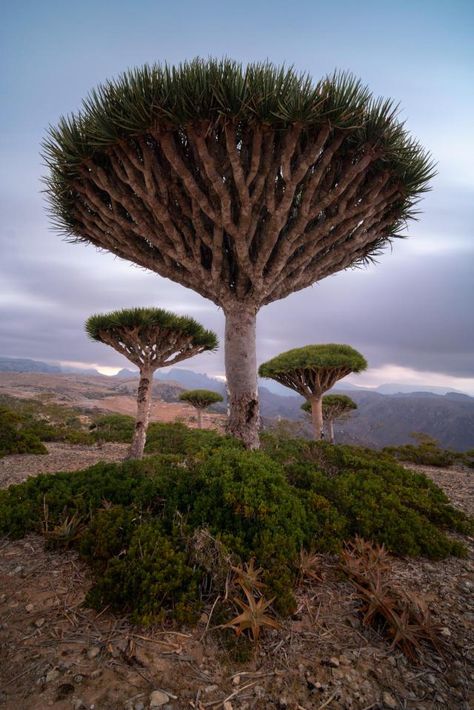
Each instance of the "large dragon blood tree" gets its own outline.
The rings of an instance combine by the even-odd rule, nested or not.
[[[133,308],[102,314],[93,315],[86,322],[86,331],[91,339],[107,344],[123,355],[131,362],[138,367],[140,375],[137,396],[137,413],[134,433],[128,457],[132,459],[142,458],[143,454],[150,414],[153,378],[156,369],[174,364],[204,351],[217,349],[218,344],[217,337],[213,332],[206,330],[192,318],[179,316],[162,309],[152,308]]]
[[[258,447],[259,410],[256,371],[256,314],[261,307],[343,269],[368,262],[399,233],[434,173],[430,157],[406,131],[391,100],[374,99],[369,90],[351,75],[338,73],[314,83],[308,76],[267,63],[242,66],[230,60],[196,60],[176,66],[154,65],[132,70],[98,87],[86,98],[79,113],[61,119],[44,143],[44,156],[49,167],[48,190],[55,225],[72,241],[91,243],[194,290],[222,308],[225,314],[225,359],[230,409],[229,430],[251,448]]]
[[[318,344],[298,348],[285,352],[262,364],[259,369],[259,376],[269,378],[297,392],[310,402],[315,439],[321,439],[323,428],[323,394],[331,389],[337,381],[350,374],[364,371],[368,367],[365,359],[358,351],[347,345],[335,344]]]

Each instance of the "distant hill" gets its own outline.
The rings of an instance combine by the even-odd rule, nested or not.
[[[403,444],[411,442],[410,436],[414,431],[423,432],[437,439],[443,447],[463,451],[474,447],[474,398],[465,395],[454,393],[439,395],[428,392],[386,395],[375,392],[351,392],[347,392],[358,405],[358,409],[354,411],[349,419],[336,427],[339,442],[353,442],[375,447]]]
[[[42,362],[28,359],[1,357],[0,355],[0,371],[5,372],[28,372],[51,373],[61,373],[61,368],[57,365],[52,365]]]
[[[92,368],[80,368],[47,363],[30,359],[16,358],[12,358],[0,356],[0,372],[14,372],[47,373],[53,374],[57,373],[84,375],[101,375],[98,371]]]
[[[138,371],[133,371],[126,368],[124,368],[119,371],[112,377],[117,378],[123,378],[121,379],[129,378],[127,379],[138,377]]]
[[[226,392],[225,384],[221,381],[204,374],[197,373],[189,370],[178,368],[173,368],[167,372],[157,371],[154,378],[163,381],[173,382],[180,385],[185,389],[207,389],[215,391],[225,396]]]
[[[451,392],[459,394],[463,394],[457,390],[451,388],[430,386],[395,384],[391,383],[389,384],[383,384],[377,387],[375,391],[381,394],[390,394],[413,393],[428,392],[434,394],[444,395]]]

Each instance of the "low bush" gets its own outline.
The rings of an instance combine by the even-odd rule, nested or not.
[[[110,414],[103,415],[95,419],[93,426],[91,428],[91,435],[95,441],[130,443],[132,439],[135,423],[134,418],[130,416],[121,414]]]
[[[12,453],[30,453],[39,454],[48,453],[42,442],[62,441],[72,444],[93,444],[94,440],[79,417],[74,411],[55,403],[50,402],[48,398],[42,398],[38,400],[22,400],[3,395],[0,398],[0,456]]]
[[[208,454],[218,449],[225,448],[242,449],[242,444],[232,437],[224,436],[213,430],[191,429],[181,422],[171,423],[162,423],[154,422],[149,425],[145,453],[192,455]]]
[[[134,620],[149,623],[172,616],[184,620],[193,616],[207,590],[220,591],[225,575],[206,562],[206,554],[195,548],[203,536],[212,541],[222,564],[254,561],[262,570],[266,599],[276,597],[275,606],[282,614],[294,610],[293,588],[300,572],[302,549],[309,554],[340,551],[344,541],[359,535],[398,554],[438,558],[451,554],[465,554],[462,544],[448,535],[449,531],[470,533],[473,524],[460,512],[454,509],[443,492],[422,474],[406,470],[388,455],[355,447],[292,440],[280,441],[266,435],[263,451],[243,451],[237,442],[212,432],[188,430],[182,425],[158,425],[156,441],[163,450],[166,430],[177,435],[168,442],[168,453],[116,464],[100,463],[81,472],[40,475],[0,493],[0,532],[17,538],[30,531],[44,531],[45,510],[55,543],[75,546],[93,566],[97,581],[87,600],[96,606],[104,604],[133,613]]]
[[[11,454],[22,454],[26,453],[37,454],[47,454],[47,449],[35,433],[26,427],[24,421],[20,415],[6,407],[0,407],[0,457]]]
[[[415,433],[411,435],[417,442],[417,445],[409,444],[398,446],[385,447],[383,451],[398,460],[416,464],[437,467],[448,467],[456,463],[474,468],[474,460],[473,451],[459,452],[442,448],[437,440],[423,433]]]

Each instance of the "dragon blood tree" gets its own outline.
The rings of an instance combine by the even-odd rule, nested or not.
[[[223,401],[223,397],[220,394],[213,391],[202,389],[198,389],[194,390],[189,390],[180,394],[179,399],[192,405],[197,410],[198,426],[201,430],[202,427],[202,412],[213,404]]]
[[[401,231],[434,172],[430,158],[396,118],[397,110],[390,100],[376,99],[353,75],[336,73],[315,83],[307,76],[267,63],[242,66],[230,60],[197,60],[177,66],[157,65],[134,69],[98,87],[85,99],[81,112],[62,118],[44,143],[44,156],[49,168],[47,187],[55,226],[72,241],[90,243],[192,289],[222,308],[225,315],[225,362],[230,404],[229,430],[251,448],[258,447],[259,410],[256,371],[256,314],[261,307],[339,271],[368,262]]]
[[[367,368],[367,362],[361,354],[348,345],[328,344],[320,345],[310,345],[285,352],[268,361],[260,366],[259,373],[260,377],[270,378],[297,392],[310,402],[315,438],[319,440],[322,436],[323,422],[323,394],[332,388],[337,381],[349,374],[361,372]]]
[[[329,431],[329,439],[332,444],[335,440],[334,435],[334,421],[348,416],[352,410],[357,409],[357,404],[351,398],[346,395],[338,394],[330,394],[323,396],[322,400],[323,420],[327,423]],[[312,412],[311,402],[307,400],[301,407],[302,410],[311,414]]]
[[[91,339],[107,344],[123,355],[139,369],[140,376],[137,397],[137,414],[134,434],[128,458],[137,460],[143,456],[150,413],[153,379],[153,375],[157,368],[171,365],[207,350],[215,350],[218,346],[217,337],[213,332],[206,330],[192,318],[178,316],[165,310],[154,308],[133,308],[102,314],[93,315],[86,322],[86,331]]]

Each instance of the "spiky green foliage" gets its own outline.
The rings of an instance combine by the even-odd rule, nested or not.
[[[141,341],[153,343],[157,338],[162,339],[167,333],[183,335],[190,338],[192,346],[200,346],[206,350],[215,350],[218,346],[217,336],[211,331],[205,329],[195,320],[189,317],[179,316],[163,309],[155,308],[130,308],[91,316],[86,323],[86,331],[90,338],[97,341],[104,342],[104,334],[119,337],[123,331],[133,331]]]
[[[357,409],[357,404],[349,396],[340,394],[332,394],[323,396],[323,412],[327,412],[329,414],[333,412],[346,412]]]
[[[285,352],[262,364],[259,369],[259,376],[273,379],[306,397],[316,395],[320,397],[340,379],[351,373],[361,372],[367,368],[367,362],[361,354],[348,345],[334,344],[323,344],[319,345],[310,345]]]
[[[428,190],[434,171],[430,156],[410,135],[397,117],[398,107],[392,100],[376,98],[353,74],[337,72],[316,82],[307,75],[266,62],[243,66],[231,60],[197,59],[176,66],[156,65],[133,69],[91,91],[77,114],[63,117],[44,142],[44,157],[49,168],[47,187],[53,219],[58,229],[74,241],[90,242],[191,287],[220,304],[228,293],[248,296],[255,285],[250,262],[269,283],[258,289],[260,306],[338,270],[370,260],[401,230],[408,218],[415,217],[418,198]],[[331,225],[345,217],[341,204],[356,210],[383,195],[388,195],[386,207],[373,223],[368,214],[364,224],[346,222],[339,238],[347,258],[333,262],[329,249],[332,235],[320,233],[323,221]],[[259,174],[270,169],[277,206],[284,208],[285,218],[275,225],[267,218],[272,209],[266,201],[272,190],[261,191]],[[292,265],[290,283],[280,283],[279,270],[288,263]],[[308,183],[320,170],[319,195],[312,195]],[[262,235],[268,229],[274,248],[264,246]],[[324,258],[317,270],[310,259],[318,252]],[[249,210],[246,200],[252,204],[252,221],[238,214]],[[213,235],[213,228],[224,229],[224,239]],[[207,149],[195,147],[202,136],[207,143]],[[170,138],[173,156],[162,146]],[[332,195],[342,198],[337,205],[330,204]],[[201,273],[192,273],[192,263],[198,263]],[[243,242],[236,245],[235,225]],[[219,205],[229,198],[233,209]],[[317,244],[311,236],[315,229],[319,235]],[[358,167],[365,170],[362,183]],[[291,174],[299,162],[298,175]],[[360,237],[368,229],[367,239]]]
[[[213,391],[202,389],[198,389],[194,390],[189,390],[180,394],[179,399],[182,401],[188,402],[197,408],[204,409],[215,403],[222,402],[223,398],[220,394]]]
[[[367,363],[364,357],[350,346],[335,344],[323,344],[319,345],[311,345],[287,351],[261,365],[258,373],[262,377],[272,378],[280,373],[291,372],[297,369],[333,369],[346,368],[355,373],[363,371],[367,368]]]

